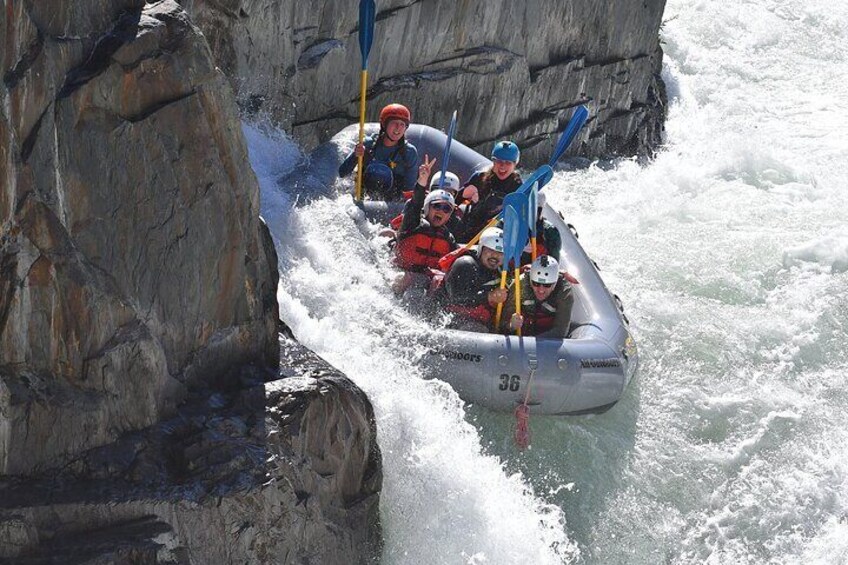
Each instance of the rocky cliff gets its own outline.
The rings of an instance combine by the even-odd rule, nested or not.
[[[81,454],[66,466],[24,476],[0,477],[0,563],[289,563],[351,564],[373,562],[379,553],[378,498],[382,480],[380,455],[370,402],[349,380],[289,338],[281,337],[285,367],[277,379],[265,383],[256,371],[242,370],[227,391],[193,391],[174,417],[123,437],[113,443]]]
[[[662,57],[658,33],[666,0],[631,1],[627,0],[529,0],[518,2],[481,2],[474,0],[379,0],[375,37],[369,60],[368,119],[374,121],[381,106],[394,100],[410,105],[415,121],[445,127],[454,108],[459,111],[458,139],[485,154],[495,140],[506,137],[518,141],[529,164],[548,159],[558,136],[576,104],[587,103],[593,117],[569,153],[590,156],[649,154],[660,143],[665,111],[665,90],[659,75]],[[219,64],[232,81],[244,110],[267,112],[306,146],[324,141],[346,125],[358,121],[359,71],[357,2],[260,0],[183,0],[207,37]]]
[[[127,551],[114,559],[195,563],[263,561],[294,562],[325,556],[330,563],[365,554],[374,541],[380,469],[370,404],[356,388],[326,367],[306,372],[323,378],[280,381],[276,258],[268,230],[259,218],[259,189],[248,161],[232,90],[216,67],[205,39],[176,1],[108,0],[73,2],[23,0],[4,2],[0,20],[0,460],[0,558],[38,561],[74,551],[82,559],[111,561],[109,550]]]

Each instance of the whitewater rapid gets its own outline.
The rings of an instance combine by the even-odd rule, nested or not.
[[[738,3],[673,0],[667,6],[662,34],[670,102],[665,146],[646,167],[629,160],[558,173],[547,189],[549,202],[579,228],[582,244],[598,263],[608,287],[622,297],[643,359],[639,374],[616,407],[599,417],[532,418],[533,447],[521,454],[511,444],[512,417],[465,406],[445,383],[423,380],[412,362],[418,351],[409,346],[422,321],[404,312],[386,286],[388,255],[375,227],[364,224],[348,195],[303,199],[289,173],[304,164],[304,154],[281,133],[249,123],[244,128],[262,192],[262,213],[274,235],[280,260],[280,313],[301,341],[346,373],[367,392],[375,407],[386,475],[380,509],[386,538],[383,563],[848,563],[848,137],[848,4],[819,1],[761,0]],[[312,172],[329,165],[312,162]]]

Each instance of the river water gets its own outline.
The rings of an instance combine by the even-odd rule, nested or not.
[[[598,263],[607,285],[623,299],[641,355],[642,366],[619,404],[606,414],[564,419],[532,417],[533,447],[521,453],[511,444],[513,417],[465,406],[445,383],[423,380],[412,361],[417,352],[410,344],[421,322],[401,309],[386,285],[388,255],[373,226],[364,228],[348,195],[303,201],[290,181],[281,189],[277,180],[303,161],[303,154],[283,134],[249,123],[244,128],[262,191],[263,215],[273,230],[280,259],[280,313],[299,339],[346,373],[367,392],[375,407],[385,469],[381,508],[385,540],[383,563],[848,563],[848,189],[848,3],[817,0],[754,0],[739,2],[669,0],[662,32],[670,103],[665,146],[647,166],[628,160],[559,172],[546,190],[549,202],[578,228],[583,246]],[[312,161],[307,169],[317,171],[330,165]]]

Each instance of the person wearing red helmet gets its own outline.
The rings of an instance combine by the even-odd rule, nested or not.
[[[359,156],[363,154],[364,177],[380,179],[380,182],[365,183],[365,194],[373,199],[384,200],[398,200],[402,198],[403,191],[412,189],[416,184],[418,164],[418,152],[414,145],[405,140],[405,134],[411,120],[411,115],[408,108],[400,104],[389,104],[380,111],[380,130],[378,134],[366,137],[362,144],[358,144],[342,163],[338,171],[340,177],[345,177],[355,170]],[[391,183],[384,181],[386,166],[391,172]]]

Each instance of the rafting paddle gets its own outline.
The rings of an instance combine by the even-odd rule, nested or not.
[[[511,193],[504,198],[504,208],[510,207],[518,216],[518,228],[515,230],[517,237],[512,248],[512,255],[508,258],[505,252],[504,263],[512,262],[514,269],[515,299],[515,312],[520,315],[521,313],[521,287],[520,278],[521,256],[528,240],[528,211],[529,204],[527,195],[518,193]],[[521,328],[517,328],[516,334],[521,336]]]
[[[359,11],[359,42],[362,65],[361,73],[360,106],[359,145],[363,144],[365,132],[366,90],[367,86],[367,70],[368,58],[373,41],[376,12],[375,0],[360,0]],[[358,160],[358,168],[355,189],[355,201],[362,201],[362,183],[364,155],[359,155]]]
[[[528,239],[527,214],[526,210],[527,204],[527,199],[526,195],[514,192],[505,197],[503,210],[504,224],[503,232],[504,236],[504,255],[501,273],[501,289],[505,288],[506,282],[506,274],[510,264],[513,263],[516,288],[516,311],[519,315],[521,311],[520,286],[520,258]],[[495,331],[500,327],[500,323],[503,303],[496,306]],[[517,334],[521,336],[520,327]]]
[[[553,167],[570,145],[588,118],[588,111],[585,106],[580,105],[575,111],[558,141],[549,163],[538,168],[515,192],[528,193],[535,183],[539,183],[537,190],[541,190],[553,177]],[[502,213],[494,218],[473,238],[462,248],[466,250],[478,242],[483,230],[494,225],[502,217]]]
[[[444,186],[448,163],[450,155],[450,149],[456,126],[457,116],[457,111],[455,110],[452,115],[451,121],[448,129],[446,142],[442,162],[441,174],[439,181],[439,189],[442,190]]]
[[[528,194],[527,203],[527,220],[530,231],[531,260],[535,261],[537,257],[536,246],[537,239],[538,191],[538,183],[535,183],[532,187]]]

